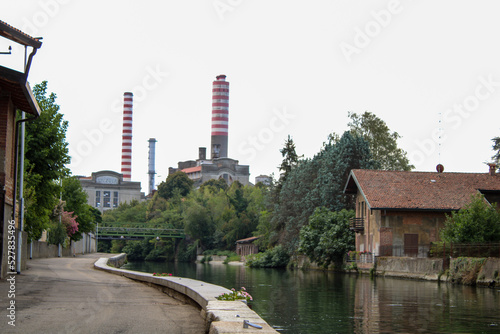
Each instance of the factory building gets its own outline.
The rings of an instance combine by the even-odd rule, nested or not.
[[[122,203],[128,203],[135,200],[140,201],[145,200],[145,195],[141,191],[141,186],[140,182],[129,181],[125,180],[125,175],[112,171],[105,170],[103,171],[95,172],[94,171],[90,177],[78,176],[83,189],[88,195],[87,203],[93,207],[98,209],[102,212],[116,208]]]
[[[178,168],[169,167],[169,174],[179,171],[186,173],[190,179],[194,181],[196,187],[211,179],[225,179],[229,185],[237,180],[244,185],[249,185],[249,176],[250,174],[248,165],[239,165],[239,161],[228,157],[229,114],[229,82],[226,81],[226,75],[218,75],[212,85],[212,110],[211,133],[211,154],[210,159],[206,159],[206,147],[199,147],[198,160],[193,160],[178,162]]]

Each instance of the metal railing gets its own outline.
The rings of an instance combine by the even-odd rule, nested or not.
[[[183,229],[173,229],[166,225],[139,223],[104,223],[98,225],[96,232],[97,238],[101,240],[126,239],[141,239],[150,237],[161,238],[185,238],[185,234]]]
[[[355,231],[356,232],[363,232],[364,230],[364,218],[351,218],[350,223],[350,229]]]

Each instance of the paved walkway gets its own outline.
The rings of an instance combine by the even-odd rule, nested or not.
[[[109,256],[109,254],[88,254],[70,258],[57,258],[28,260],[28,269],[15,277],[15,298],[9,298],[10,283],[5,280],[0,280],[0,333],[170,333],[178,334],[204,333],[204,322],[198,309],[191,305],[186,305],[147,285],[119,276],[93,269],[93,264],[99,257]],[[11,300],[15,300],[15,327],[9,326],[8,310]]]

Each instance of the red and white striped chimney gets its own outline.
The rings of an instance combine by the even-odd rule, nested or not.
[[[132,124],[133,96],[132,92],[125,92],[124,95],[123,125],[122,140],[122,150],[121,171],[124,181],[131,181],[132,150]]]
[[[226,81],[226,75],[218,75],[213,83],[212,93],[212,114],[211,137],[211,159],[227,157],[228,145],[228,117],[229,95],[229,82]]]

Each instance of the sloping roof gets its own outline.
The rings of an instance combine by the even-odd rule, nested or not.
[[[10,25],[5,22],[0,20],[0,36],[2,36],[17,43],[21,44],[25,46],[28,46],[36,48],[41,48],[42,43],[38,38],[34,38],[25,33],[18,29]]]
[[[182,169],[181,171],[187,174],[196,172],[200,172],[202,167],[200,166],[195,166],[197,167],[193,167]]]
[[[493,176],[488,173],[446,173],[367,170],[356,169],[351,171],[344,192],[348,194],[355,194],[359,189],[367,202],[369,209],[434,210],[447,211],[458,210],[470,202],[470,196],[480,191],[500,192],[500,175]]]
[[[235,242],[239,244],[244,243],[250,243],[260,238],[262,236],[258,236],[254,237],[251,237],[243,239],[238,240]]]
[[[2,66],[0,66],[0,91],[4,90],[5,91],[10,92],[13,103],[16,108],[36,116],[40,115],[40,109],[28,82],[25,74]]]

